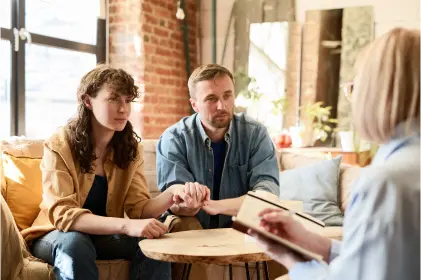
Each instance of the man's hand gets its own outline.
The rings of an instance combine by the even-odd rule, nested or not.
[[[206,205],[202,206],[202,208],[207,214],[211,215],[215,215],[220,214],[220,212],[221,210],[217,200],[209,200],[209,201]]]
[[[244,195],[240,197],[227,199],[217,200],[209,200],[209,202],[205,204],[202,208],[206,213],[210,215],[214,215],[221,214],[229,216],[236,216],[241,205],[244,199]]]
[[[196,182],[194,183],[188,182],[183,185],[174,185],[170,187],[173,188],[173,199],[174,203],[181,207],[193,210],[194,209],[200,209],[203,205],[208,203],[210,199],[210,191],[207,187]]]

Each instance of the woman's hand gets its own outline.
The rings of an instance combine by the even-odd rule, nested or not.
[[[258,246],[261,247],[268,256],[277,262],[285,266],[289,271],[297,262],[301,262],[304,260],[300,258],[290,250],[284,246],[279,243],[275,242],[256,232],[250,229],[249,228],[248,234],[255,238]]]
[[[266,209],[259,213],[261,220],[260,226],[265,230],[294,243],[298,245],[307,248],[306,244],[308,240],[309,235],[313,234],[305,228],[302,224],[293,218],[289,211],[278,209]]]
[[[278,209],[266,209],[259,213],[261,220],[260,226],[266,231],[270,232],[295,244],[303,248],[318,254],[321,255],[326,262],[329,257],[331,245],[331,240],[308,230],[298,221],[293,218],[289,211]],[[273,242],[261,236],[260,238],[262,246],[275,246],[269,253],[269,248],[267,247],[268,254],[276,254],[280,255],[277,259],[289,262],[292,260],[297,260],[286,248],[278,244],[272,244]],[[259,235],[254,232],[249,232],[255,236]],[[288,264],[283,262],[284,266]],[[289,255],[285,259],[285,255]]]
[[[155,219],[126,219],[127,223],[125,224],[123,232],[128,236],[137,237],[144,237],[150,239],[161,237],[161,236],[168,231],[168,227],[164,224]]]

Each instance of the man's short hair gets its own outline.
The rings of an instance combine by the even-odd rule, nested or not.
[[[201,81],[214,80],[219,76],[226,75],[230,78],[233,83],[234,83],[234,79],[232,73],[226,68],[220,65],[216,64],[206,64],[196,68],[190,76],[188,81],[188,85],[190,96],[190,97],[194,99],[195,97],[196,84]]]

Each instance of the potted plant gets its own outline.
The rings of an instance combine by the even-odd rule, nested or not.
[[[311,127],[312,131],[311,136],[311,144],[314,144],[315,141],[319,140],[324,143],[328,138],[331,133],[338,131],[334,127],[338,123],[337,119],[330,117],[332,107],[330,106],[323,107],[323,102],[317,102],[311,103],[305,105],[300,108],[308,117],[311,122]]]
[[[243,112],[265,124],[273,141],[278,148],[287,147],[291,146],[291,139],[288,132],[285,132],[282,128],[282,120],[287,104],[287,100],[285,96],[274,98],[268,94],[264,94],[258,84],[256,78],[248,76],[245,72],[241,71],[236,73],[235,77],[237,82],[242,85],[236,85],[239,91],[236,97],[236,112]]]

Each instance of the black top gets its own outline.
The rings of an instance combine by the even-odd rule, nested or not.
[[[101,216],[106,216],[106,208],[108,188],[108,185],[106,177],[97,175],[95,175],[95,178],[86,200],[82,208],[89,209],[93,214]]]
[[[212,142],[211,145],[213,152],[214,162],[213,185],[212,200],[219,200],[220,188],[221,178],[224,165],[225,156],[226,150],[226,144],[225,140],[215,143]],[[219,223],[219,215],[215,215],[210,217],[210,223],[209,228],[217,228]]]

